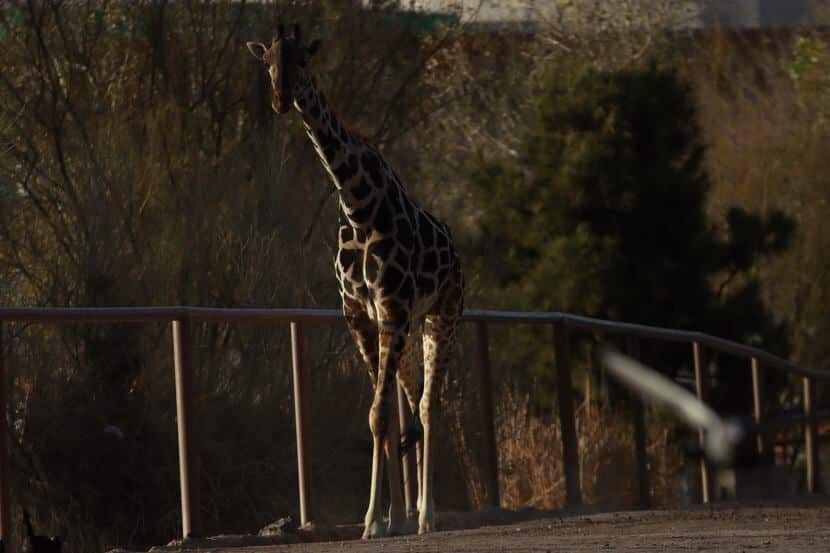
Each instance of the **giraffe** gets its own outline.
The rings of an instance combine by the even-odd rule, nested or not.
[[[279,26],[270,47],[258,42],[248,42],[247,47],[267,68],[273,91],[272,109],[282,115],[294,107],[300,114],[307,134],[339,195],[338,251],[334,262],[345,321],[369,370],[374,392],[368,420],[373,440],[370,497],[365,519],[363,539],[401,533],[407,518],[415,513],[404,513],[399,455],[414,444],[417,452],[418,510],[418,532],[422,534],[435,530],[434,480],[436,432],[440,383],[454,350],[457,324],[463,311],[464,281],[461,265],[448,227],[411,200],[394,170],[375,146],[343,125],[329,106],[307,64],[320,45],[318,40],[304,46],[298,25]],[[415,425],[401,436],[393,403],[396,380],[401,386],[414,415]],[[390,488],[389,527],[383,525],[381,503],[384,460]],[[423,347],[423,373],[414,365],[414,344],[419,337]]]

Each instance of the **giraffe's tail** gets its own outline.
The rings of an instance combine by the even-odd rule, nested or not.
[[[422,439],[423,435],[423,428],[420,421],[420,417],[416,414],[408,426],[404,430],[401,435],[400,453],[403,457],[416,443]]]

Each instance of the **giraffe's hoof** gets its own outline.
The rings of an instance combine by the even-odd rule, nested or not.
[[[422,439],[423,435],[423,428],[417,419],[405,429],[401,436],[400,452],[403,457],[416,443]]]
[[[435,531],[434,525],[430,522],[426,523],[423,523],[419,524],[418,534],[421,535],[429,533]]]
[[[381,522],[377,521],[373,521],[365,525],[364,532],[361,539],[371,539],[384,537],[386,535],[384,526]]]

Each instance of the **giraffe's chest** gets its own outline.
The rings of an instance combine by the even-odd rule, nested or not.
[[[339,248],[335,263],[335,269],[342,297],[362,303],[370,318],[377,320],[378,309],[384,305],[395,305],[404,309],[410,319],[417,319],[428,313],[435,303],[441,288],[440,284],[453,255],[448,237],[442,234],[442,239],[437,237],[436,229],[431,226],[427,229],[428,218],[424,218],[424,224],[421,229],[416,222],[398,219],[394,234],[381,235],[365,232],[347,225],[341,225],[339,233]]]

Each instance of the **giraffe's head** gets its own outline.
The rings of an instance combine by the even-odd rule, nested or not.
[[[274,95],[272,102],[273,109],[279,113],[285,113],[290,109],[295,97],[302,73],[310,59],[319,47],[319,41],[315,40],[307,46],[302,44],[299,25],[294,24],[286,27],[280,23],[270,48],[259,42],[248,42],[247,47],[254,56],[264,63],[269,73]]]

